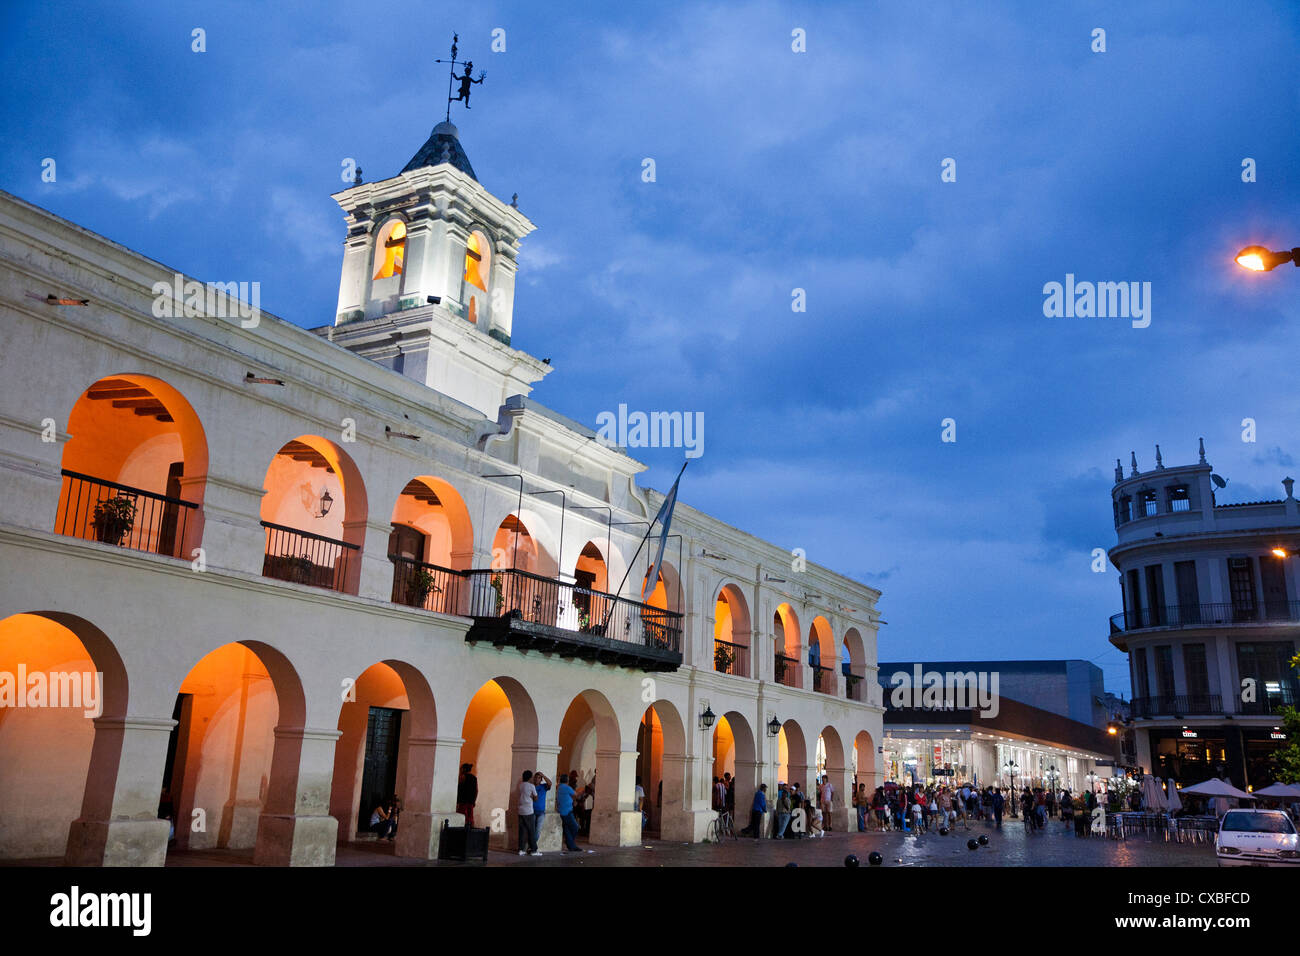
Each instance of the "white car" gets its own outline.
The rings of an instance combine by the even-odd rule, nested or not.
[[[1300,836],[1286,813],[1278,810],[1246,809],[1231,809],[1225,813],[1220,823],[1215,842],[1216,856],[1220,866],[1300,866]]]

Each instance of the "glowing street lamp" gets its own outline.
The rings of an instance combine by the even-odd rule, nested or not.
[[[1300,247],[1287,251],[1273,252],[1262,246],[1253,245],[1244,248],[1236,255],[1235,260],[1239,266],[1251,271],[1261,272],[1270,271],[1280,265],[1290,261],[1300,268]]]

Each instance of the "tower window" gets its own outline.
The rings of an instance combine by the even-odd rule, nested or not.
[[[387,278],[402,274],[406,233],[405,223],[399,219],[391,219],[380,228],[376,242],[374,260],[375,264],[374,279]]]
[[[488,241],[481,232],[476,231],[471,233],[467,241],[466,250],[464,281],[486,292],[491,263],[491,254]]]
[[[1156,515],[1158,512],[1158,505],[1157,494],[1155,490],[1147,490],[1145,489],[1140,491],[1140,517]]]
[[[1168,507],[1170,512],[1190,511],[1190,499],[1188,485],[1171,486],[1168,491]]]

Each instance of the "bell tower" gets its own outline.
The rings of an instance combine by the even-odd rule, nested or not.
[[[459,130],[448,119],[435,126],[426,142],[395,177],[372,183],[357,183],[333,196],[344,212],[347,227],[337,309],[333,326],[320,331],[333,341],[496,418],[499,407],[512,395],[524,394],[552,368],[511,346],[518,243],[537,227],[517,208],[517,199],[507,204],[480,185],[459,138]],[[472,64],[459,64],[453,44],[452,79],[461,81],[461,98],[468,104],[469,88]],[[466,75],[456,78],[455,66],[465,65]]]

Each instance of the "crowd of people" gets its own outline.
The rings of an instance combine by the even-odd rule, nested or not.
[[[858,786],[853,798],[859,832],[897,830],[918,833],[960,826],[968,830],[972,821],[990,821],[1000,829],[1006,816],[1018,816],[1028,831],[1037,832],[1046,829],[1049,820],[1059,818],[1067,829],[1072,825],[1077,836],[1088,836],[1093,809],[1098,805],[1098,796],[1089,790],[1073,793],[1067,788],[1025,787],[1018,792],[994,786],[979,787],[969,784],[904,787],[888,782],[869,795],[865,783]]]

